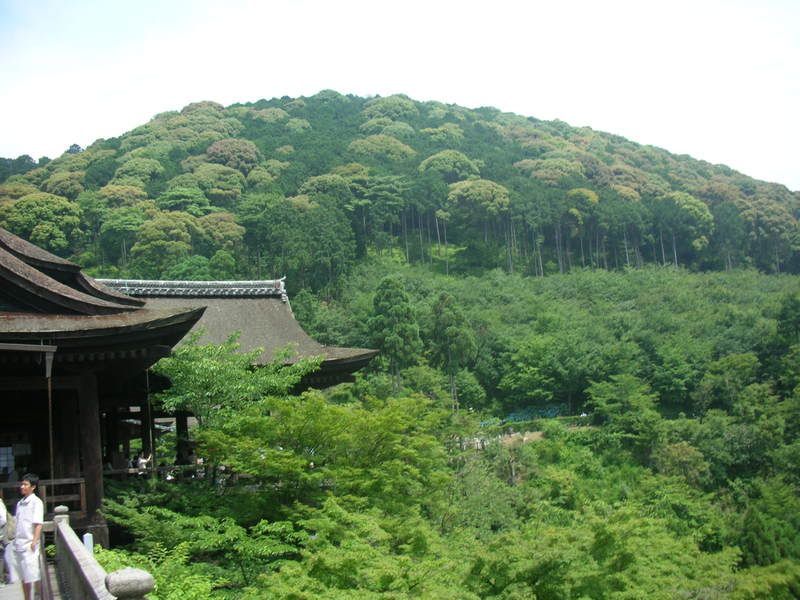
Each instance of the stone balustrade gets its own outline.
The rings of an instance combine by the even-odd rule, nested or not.
[[[146,600],[146,594],[154,590],[154,579],[148,572],[139,569],[125,568],[108,574],[84,545],[70,526],[66,507],[59,506],[55,508],[54,527],[56,554],[56,570],[62,585],[65,589],[63,595],[71,600]]]

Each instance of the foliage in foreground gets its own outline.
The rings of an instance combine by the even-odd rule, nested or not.
[[[528,372],[518,380],[513,402],[571,393],[575,409],[591,413],[577,426],[546,419],[532,442],[496,436],[497,426],[481,427],[477,413],[453,410],[445,363],[439,368],[398,355],[394,365],[324,394],[314,390],[293,397],[280,370],[265,376],[264,389],[246,402],[225,394],[226,383],[239,387],[251,372],[245,361],[224,358],[231,348],[196,347],[177,354],[170,366],[183,399],[207,392],[206,381],[188,376],[205,360],[215,361],[220,388],[208,417],[195,432],[199,454],[207,458],[205,478],[181,482],[141,481],[111,490],[105,511],[133,540],[127,549],[100,553],[101,561],[139,564],[156,574],[158,600],[181,597],[311,599],[433,598],[550,599],[791,599],[800,596],[800,512],[797,435],[800,430],[800,391],[797,387],[798,304],[788,291],[796,282],[747,274],[700,276],[671,272],[643,273],[623,275],[586,273],[535,284],[535,296],[523,296],[524,282],[505,278],[506,285],[407,280],[405,301],[394,283],[384,287],[407,304],[395,319],[364,319],[389,338],[394,323],[407,334],[417,298],[435,306],[444,288],[454,291],[466,326],[480,329],[521,370],[551,365],[528,358],[554,348],[536,345],[537,335],[555,341],[571,327],[574,339],[590,338],[589,344],[557,346],[575,353],[571,368],[585,364],[595,374],[566,392],[554,379],[559,371]],[[519,292],[527,312],[510,300],[496,316],[486,306]],[[382,310],[380,303],[354,293],[353,310]],[[422,343],[428,345],[434,313],[419,328]],[[338,307],[315,307],[316,324]],[[467,361],[465,365],[483,376],[492,369]],[[611,347],[616,354],[586,352]]]

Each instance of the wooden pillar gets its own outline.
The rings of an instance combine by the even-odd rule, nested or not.
[[[188,464],[188,458],[190,453],[188,441],[189,440],[188,429],[188,413],[184,412],[177,412],[175,417],[176,425],[176,464]]]
[[[153,461],[155,461],[154,450],[154,427],[152,410],[150,406],[149,397],[142,402],[140,411],[141,421],[141,425],[140,429],[141,433],[142,451],[144,457],[153,456]]]
[[[81,442],[81,453],[83,461],[83,476],[86,482],[86,493],[87,515],[90,519],[100,507],[103,496],[102,456],[99,406],[96,377],[92,374],[85,374],[80,377],[79,390],[79,399]]]
[[[47,474],[47,478],[51,477],[50,473],[49,458],[49,440],[46,391],[45,393],[36,393],[34,398],[31,399],[32,404],[35,408],[41,419],[30,425],[29,436],[31,447],[31,454],[28,464],[24,466],[26,471],[41,474]],[[19,475],[23,476],[23,471],[20,471]]]
[[[115,464],[118,460],[117,456],[119,449],[118,430],[118,420],[116,408],[112,407],[105,411],[103,420],[105,432],[104,461],[110,464],[115,468]]]
[[[60,390],[54,401],[54,407],[55,461],[56,477],[61,478],[80,477],[80,441],[78,407],[75,392],[68,390]]]

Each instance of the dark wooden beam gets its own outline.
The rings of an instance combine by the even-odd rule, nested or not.
[[[141,404],[140,421],[140,429],[143,457],[151,457],[155,463],[154,448],[154,425],[151,407],[149,397],[146,397]]]
[[[25,352],[49,352],[53,353],[57,351],[57,346],[51,345],[26,344],[16,343],[0,343],[0,351]]]
[[[86,482],[86,492],[87,512],[89,516],[93,515],[100,507],[103,496],[102,459],[99,404],[96,379],[94,375],[85,375],[80,378],[79,397],[78,401],[80,414],[81,444],[81,452],[83,460],[83,475]]]
[[[0,390],[24,391],[47,390],[47,379],[42,375],[41,377],[0,377]],[[53,389],[79,389],[81,377],[75,376],[67,376],[65,377],[52,377],[52,384]]]
[[[188,412],[179,411],[175,413],[176,435],[176,462],[179,464],[188,464],[188,458],[190,454],[190,450],[188,426]]]
[[[56,461],[56,477],[80,477],[80,465],[79,454],[80,442],[79,421],[77,399],[74,393],[64,393],[57,396],[54,400],[54,408]]]

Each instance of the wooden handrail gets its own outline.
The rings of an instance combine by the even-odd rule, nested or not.
[[[52,514],[54,506],[59,503],[68,502],[74,502],[78,503],[78,510],[71,511],[75,514],[80,515],[86,515],[86,484],[85,479],[78,477],[71,478],[49,479],[39,481],[37,488],[38,494],[44,505],[46,513]],[[55,486],[78,486],[77,493],[63,494],[48,494]],[[6,482],[0,484],[0,502],[6,498],[5,490],[13,490],[19,488],[19,482]]]
[[[56,485],[77,484],[85,481],[85,479],[80,477],[74,477],[72,478],[42,479],[39,481],[39,485]],[[0,488],[18,488],[22,481],[10,482],[6,482],[0,483]]]

